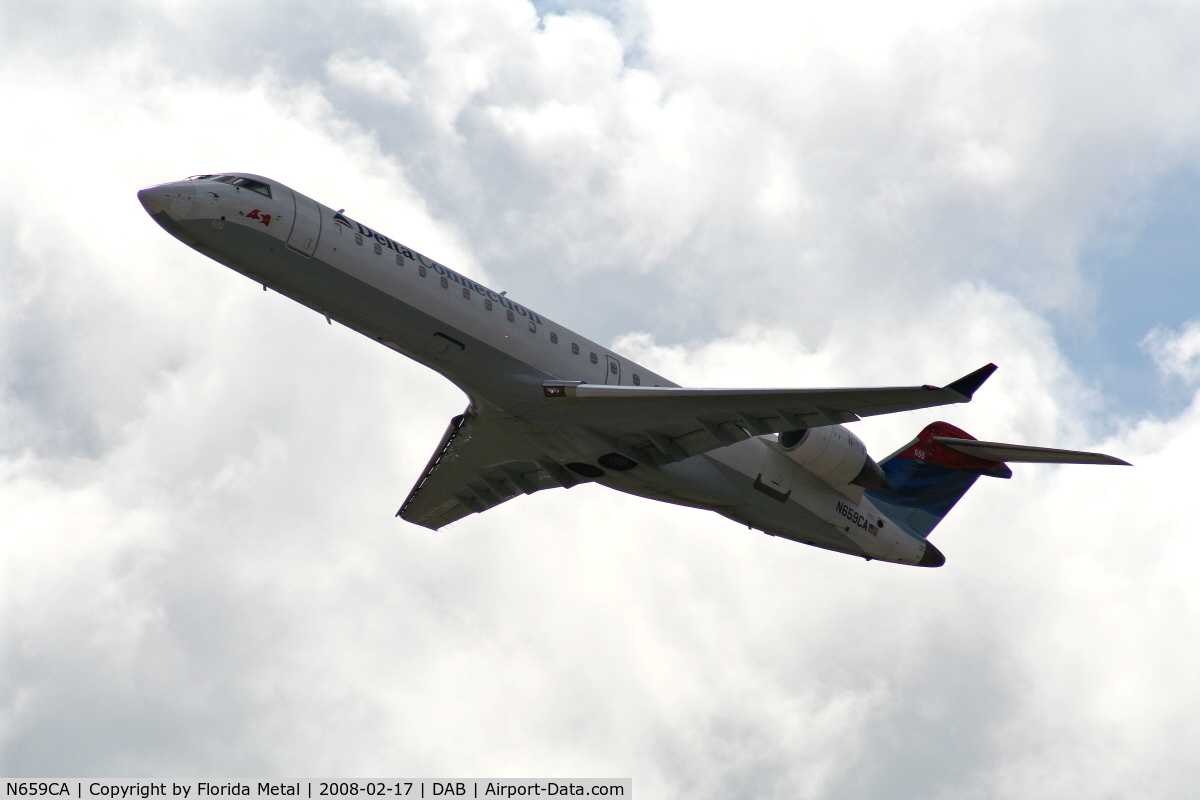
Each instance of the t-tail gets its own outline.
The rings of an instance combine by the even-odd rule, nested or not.
[[[888,485],[865,492],[881,512],[906,531],[921,538],[926,538],[981,475],[1009,479],[1013,474],[1005,462],[1076,463],[1129,465],[1124,461],[1102,454],[979,441],[965,432],[945,422],[934,422],[921,431],[917,438],[880,464]]]

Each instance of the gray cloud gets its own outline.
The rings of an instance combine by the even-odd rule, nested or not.
[[[1194,404],[1171,416],[1105,417],[1106,395],[1057,349],[1053,319],[1085,320],[1103,277],[1079,268],[1081,255],[1143,224],[1145,187],[1196,160],[1194,10],[1185,5],[913,7],[901,18],[881,7],[841,16],[814,6],[748,8],[743,19],[681,3],[573,6],[465,0],[452,4],[31,4],[6,8],[0,101],[7,110],[0,232],[0,538],[3,543],[3,770],[13,776],[476,775],[633,776],[639,796],[885,797],[1178,796],[1195,783],[1195,514],[1185,505],[1198,426]],[[945,413],[980,437],[1106,449],[1139,464],[1135,470],[1025,468],[974,490],[936,534],[951,561],[937,572],[868,564],[740,530],[716,516],[582,488],[521,499],[433,534],[391,518],[462,397],[440,378],[191,252],[156,229],[133,199],[137,187],[225,167],[274,175],[596,337],[688,383],[824,385],[945,380],[994,358],[1003,368],[972,406]],[[911,414],[858,428],[875,453],[893,448],[934,415]],[[1166,326],[1153,339],[1164,369],[1188,372],[1194,327]]]

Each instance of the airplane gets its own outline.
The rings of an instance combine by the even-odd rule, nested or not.
[[[845,424],[870,416],[967,402],[997,368],[991,363],[943,386],[800,389],[685,388],[371,228],[270,178],[232,172],[200,175],[139,190],[140,204],[163,229],[200,253],[380,343],[444,375],[469,397],[467,410],[453,417],[438,447],[395,516],[432,531],[525,494],[590,482],[646,498],[713,511],[749,528],[805,544],[867,559],[924,567],[941,567],[946,559],[927,537],[979,476],[1010,478],[1009,462],[1128,465],[1124,460],[1101,454],[982,441],[943,421],[927,425],[912,441],[878,463]]]

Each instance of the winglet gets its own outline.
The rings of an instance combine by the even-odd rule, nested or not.
[[[996,371],[997,367],[993,362],[983,367],[958,379],[943,388],[954,391],[963,396],[968,400],[972,398],[975,391]]]

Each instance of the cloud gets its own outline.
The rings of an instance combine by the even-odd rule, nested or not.
[[[1141,343],[1151,354],[1157,366],[1164,375],[1180,378],[1192,384],[1200,375],[1200,321],[1192,320],[1175,333],[1161,328],[1154,328]]]
[[[889,6],[751,5],[743,12],[660,2],[552,14],[515,0],[463,0],[454,4],[43,4],[9,10],[0,97],[11,118],[4,131],[0,236],[0,520],[4,691],[1,766],[14,777],[151,775],[165,778],[407,774],[634,778],[639,797],[1178,796],[1195,783],[1196,516],[1186,504],[1199,425],[1194,397],[1178,414],[1107,416],[1108,396],[1058,349],[1053,308],[1085,318],[1099,277],[1078,270],[1080,254],[1135,222],[1140,193],[1158,174],[1196,161],[1194,10],[1187,6],[921,5],[902,14]],[[270,174],[684,383],[751,386],[942,383],[994,359],[1002,368],[970,405],[872,420],[855,429],[880,456],[938,417],[988,438],[1110,452],[1138,464],[1134,469],[1018,467],[1013,481],[981,481],[934,535],[950,562],[937,572],[864,562],[748,532],[717,516],[584,487],[521,498],[433,534],[391,517],[464,397],[439,377],[182,247],[145,218],[133,192],[162,180],[223,168]],[[1194,380],[1195,323],[1146,340],[1165,374]]]
[[[340,55],[331,58],[327,66],[327,71],[335,83],[345,86],[359,88],[373,95],[387,98],[393,103],[401,106],[409,102],[412,92],[412,85],[390,65],[378,59],[362,58],[352,59]]]

